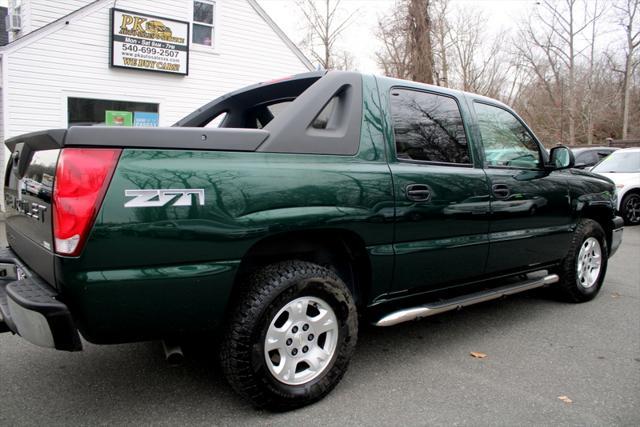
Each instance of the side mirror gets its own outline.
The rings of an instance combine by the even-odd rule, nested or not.
[[[548,166],[547,164],[547,169],[553,170],[557,170],[571,168],[575,166],[575,158],[572,151],[568,147],[561,145],[554,147],[550,150],[550,158]]]

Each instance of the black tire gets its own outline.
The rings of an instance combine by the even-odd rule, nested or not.
[[[637,210],[640,209],[640,193],[632,192],[633,193],[626,194],[622,200],[620,207],[622,216],[626,225],[636,225],[640,224],[640,211]]]
[[[593,220],[589,219],[581,219],[574,232],[568,253],[559,267],[551,271],[559,275],[560,279],[555,288],[559,297],[566,301],[577,303],[589,301],[595,298],[602,286],[606,273],[608,261],[608,248],[605,234],[600,224]],[[578,259],[582,245],[591,237],[595,238],[600,245],[601,253],[601,259],[600,270],[595,283],[591,286],[585,286],[580,282],[578,274]]]
[[[339,382],[346,371],[356,345],[358,328],[357,311],[350,291],[341,279],[331,270],[309,262],[297,261],[286,261],[267,266],[253,274],[246,283],[231,316],[223,341],[220,355],[222,368],[228,381],[234,390],[257,407],[277,411],[290,410],[316,402],[329,393]],[[300,297],[320,298],[332,308],[338,323],[338,339],[333,356],[319,376],[301,385],[288,385],[278,380],[267,367],[264,344],[267,331],[276,314],[288,303]]]

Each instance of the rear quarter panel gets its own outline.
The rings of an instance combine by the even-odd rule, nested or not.
[[[366,108],[359,153],[354,156],[317,155],[242,152],[124,149],[83,255],[77,259],[63,258],[58,261],[58,279],[75,313],[83,334],[92,342],[118,342],[152,338],[167,334],[214,328],[221,322],[238,267],[244,254],[263,238],[290,231],[334,229],[349,230],[361,236],[373,261],[373,295],[383,293],[391,282],[393,198],[390,173],[386,161],[375,96],[371,92],[365,99]],[[123,206],[132,198],[124,196],[127,189],[204,189],[204,205],[199,205],[194,197],[190,206],[128,207]]]

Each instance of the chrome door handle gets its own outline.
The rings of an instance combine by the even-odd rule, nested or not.
[[[494,196],[499,199],[503,199],[507,198],[510,194],[510,190],[508,186],[504,184],[494,184],[492,187],[492,191]]]
[[[426,185],[422,184],[411,184],[406,186],[405,192],[407,199],[414,201],[429,201],[431,198],[431,192],[430,188]]]

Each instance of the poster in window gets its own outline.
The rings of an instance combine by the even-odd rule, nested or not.
[[[111,66],[116,67],[145,70],[184,75],[188,75],[189,35],[189,22],[182,21],[113,8],[111,18]]]
[[[133,127],[159,127],[159,114],[154,112],[134,112]]]
[[[126,111],[122,111],[107,110],[105,113],[105,122],[106,126],[132,126],[133,116],[132,112]]]

